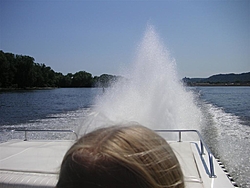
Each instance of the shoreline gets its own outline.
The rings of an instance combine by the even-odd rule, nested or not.
[[[3,91],[22,91],[37,90],[50,90],[58,88],[59,87],[28,87],[26,88],[0,88],[0,92]]]
[[[219,84],[211,83],[185,83],[182,85],[189,87],[195,87],[199,86],[206,87],[217,87],[221,86],[226,87],[244,87],[250,87],[250,83],[244,83],[246,84],[240,83],[217,83]],[[0,92],[17,91],[24,91],[41,90],[50,90],[60,88],[99,88],[97,87],[35,87],[17,88],[1,88],[0,86]]]
[[[186,83],[183,85],[191,87],[201,86],[208,87],[221,86],[228,87],[232,86],[233,87],[238,87],[236,86],[240,87],[244,87],[248,86],[249,88],[250,84],[250,83],[244,83],[246,84],[238,83],[217,83],[219,84],[211,83]]]

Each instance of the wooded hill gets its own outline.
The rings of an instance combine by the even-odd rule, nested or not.
[[[190,86],[205,85],[203,86],[216,85],[228,85],[230,86],[237,85],[235,86],[240,85],[250,86],[250,72],[246,72],[248,73],[236,74],[232,73],[228,74],[219,74],[211,76],[207,78],[183,78],[183,82],[187,85]]]
[[[120,77],[106,74],[99,76],[92,76],[92,74],[85,71],[81,71],[74,73],[69,73],[65,75],[59,72],[55,72],[52,68],[44,64],[36,63],[34,58],[29,56],[17,55],[10,53],[5,53],[0,50],[0,88],[14,89],[17,88],[27,89],[32,88],[57,87],[109,87],[110,83],[116,81]]]

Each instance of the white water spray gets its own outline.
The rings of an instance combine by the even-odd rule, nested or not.
[[[138,49],[138,54],[134,64],[128,71],[126,78],[128,79],[119,81],[110,88],[106,90],[105,94],[96,99],[96,107],[90,121],[88,127],[123,124],[129,122],[137,122],[152,129],[197,129],[199,125],[201,115],[200,111],[194,103],[194,99],[192,93],[187,91],[182,85],[177,77],[175,61],[171,59],[169,54],[155,32],[153,26],[148,26],[143,39]]]

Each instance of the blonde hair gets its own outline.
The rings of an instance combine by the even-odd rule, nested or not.
[[[129,126],[115,126],[98,129],[85,135],[76,142],[67,152],[62,163],[57,188],[73,187],[102,188],[114,188],[116,187],[123,188],[183,188],[184,184],[183,175],[178,161],[169,144],[160,136],[153,131],[145,127],[138,125],[133,125]]]

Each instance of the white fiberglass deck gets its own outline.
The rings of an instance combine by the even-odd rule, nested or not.
[[[55,187],[57,180],[59,168],[63,157],[65,153],[72,143],[72,141],[22,141],[12,140],[5,143],[0,143],[0,187]]]
[[[59,168],[63,157],[68,148],[69,148],[74,141],[21,141],[14,140],[0,144],[0,188],[15,187],[55,187],[57,181]],[[233,186],[218,164],[214,160],[215,166],[214,164],[216,178],[209,178],[208,171],[204,165],[198,152],[197,153],[198,142],[169,142],[181,164],[184,173],[186,185],[186,188],[226,188],[234,187]],[[207,160],[205,156],[203,160]]]
[[[205,150],[205,154],[201,156],[198,151],[199,151],[199,142],[169,142],[169,143],[174,151],[180,163],[182,170],[184,174],[185,186],[187,188],[231,188],[235,187],[233,185],[219,165],[215,160],[213,157],[214,165],[214,169],[216,177],[213,178],[209,177],[210,172],[209,169],[209,165],[208,154]]]

